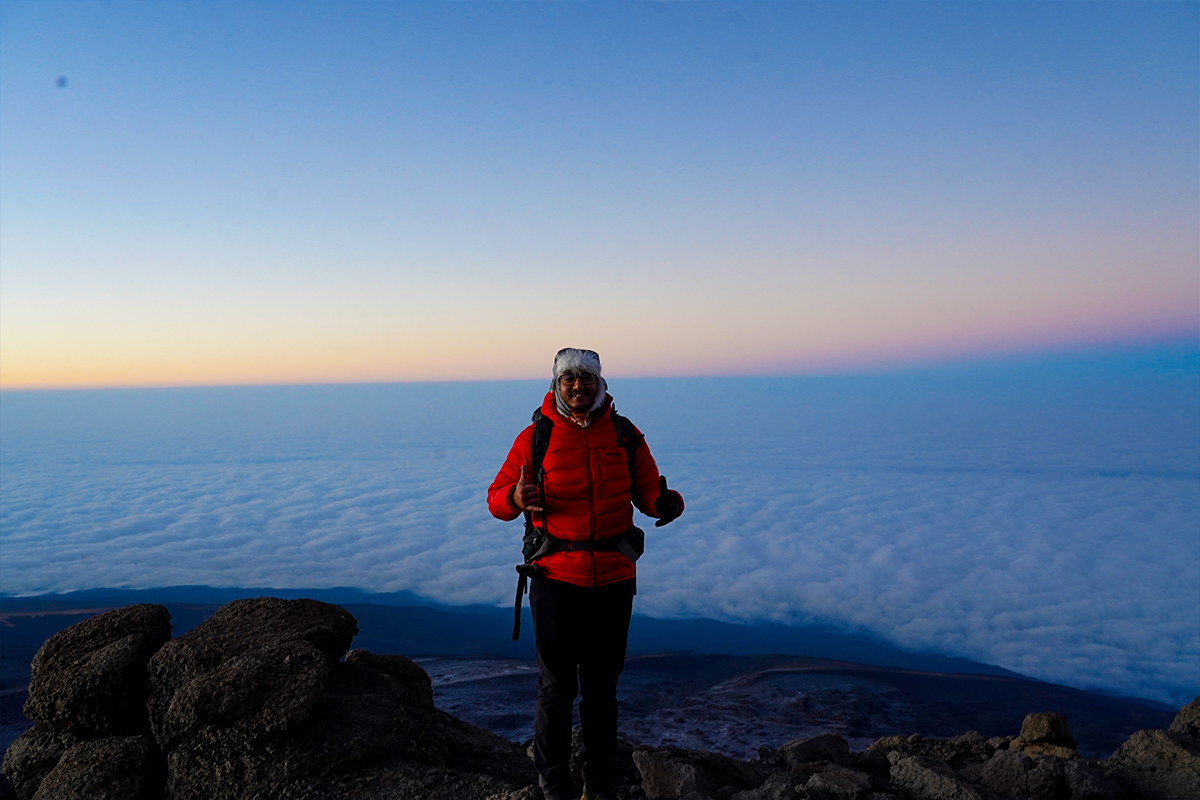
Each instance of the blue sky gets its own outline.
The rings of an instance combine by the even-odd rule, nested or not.
[[[0,201],[5,217],[0,278],[0,383],[5,387],[275,383],[532,377],[566,336],[582,337],[628,375],[758,374],[839,371],[1073,346],[1194,338],[1200,325],[1198,4],[1194,3],[32,3],[0,2]],[[610,325],[581,327],[579,305],[599,305]]]

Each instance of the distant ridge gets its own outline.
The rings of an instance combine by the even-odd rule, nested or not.
[[[362,624],[359,642],[369,649],[418,655],[465,656],[494,656],[533,659],[532,627],[527,606],[523,611],[526,622],[521,642],[510,641],[512,609],[481,605],[450,606],[409,592],[371,593],[345,586],[324,589],[218,588],[203,586],[176,586],[148,589],[91,589],[67,593],[30,596],[0,596],[0,614],[107,607],[115,608],[140,603],[156,603],[168,606],[218,606],[237,599],[266,596],[288,599],[309,598],[354,609]],[[629,653],[642,654],[669,652],[738,655],[768,654],[801,655],[846,661],[872,666],[899,667],[928,671],[1025,677],[1000,667],[949,656],[908,652],[866,636],[838,632],[825,626],[788,626],[776,624],[737,624],[702,618],[662,619],[635,614],[630,633]],[[187,613],[175,615],[177,636],[202,621]],[[409,609],[399,621],[389,610],[395,606]]]

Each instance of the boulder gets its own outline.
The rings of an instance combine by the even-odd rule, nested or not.
[[[810,800],[860,800],[870,794],[873,788],[870,779],[860,772],[840,767],[835,767],[811,776],[804,786]]]
[[[654,748],[638,750],[633,753],[633,759],[642,779],[642,788],[648,797],[677,799],[691,795],[714,796],[731,787],[735,790],[757,788],[764,778],[748,763],[715,753],[677,748]]]
[[[985,800],[985,795],[969,783],[955,770],[942,762],[920,756],[897,757],[891,768],[892,785],[914,800]]]
[[[133,798],[162,796],[161,762],[156,758],[156,749],[148,739],[140,737],[107,737],[78,743],[68,749],[51,772],[42,781],[32,800],[129,800]]]
[[[777,752],[778,758],[794,769],[803,764],[813,762],[825,762],[841,765],[847,763],[850,753],[848,744],[842,736],[833,733],[793,740],[781,746]]]
[[[1049,800],[1067,795],[1067,786],[1060,759],[1034,758],[1022,752],[1007,750],[997,752],[980,770],[979,783],[998,794],[1037,800]]]
[[[1173,731],[1143,730],[1134,733],[1109,759],[1102,763],[1105,772],[1132,795],[1148,800],[1192,800],[1200,796],[1200,747],[1195,739]]]
[[[904,735],[891,735],[880,738],[868,746],[868,750],[878,750],[889,751],[894,750],[904,745],[907,741],[908,737]]]
[[[1180,709],[1169,728],[1169,731],[1186,737],[1200,739],[1200,697],[1197,697]]]
[[[1009,745],[1009,750],[1019,750],[1031,755],[1049,755],[1061,758],[1077,758],[1076,748],[1077,744],[1070,734],[1067,719],[1060,714],[1049,712],[1030,713],[1024,718],[1020,734]]]
[[[263,648],[235,657],[209,672],[203,674],[179,688],[157,726],[159,743],[168,750],[190,732],[204,725],[237,728],[243,735],[254,737],[294,729],[306,721],[322,695],[330,676],[331,668],[327,657],[307,641],[291,641]]]
[[[387,654],[375,654],[365,650],[352,650],[346,654],[345,664],[363,666],[383,673],[393,678],[412,692],[415,700],[419,703],[428,707],[433,708],[433,690],[431,680],[425,670],[407,657]]]
[[[232,668],[248,675],[259,671],[259,688],[269,689],[269,668],[252,666],[273,660],[279,646],[290,643],[308,643],[331,663],[336,662],[348,649],[358,630],[356,620],[343,608],[309,599],[285,600],[274,598],[256,598],[235,601],[223,606],[212,617],[183,636],[164,645],[150,661],[148,707],[155,738],[165,750],[172,746],[178,733],[178,717],[169,713],[177,693],[195,681],[198,685],[186,691],[181,702],[190,702],[189,698],[204,697],[204,684],[211,686]],[[242,694],[240,702],[241,717],[258,715],[261,704]],[[230,707],[222,712],[227,721],[239,709]],[[306,713],[293,709],[291,722]],[[223,672],[222,667],[236,659],[242,660]]]
[[[60,731],[44,723],[37,723],[12,742],[6,751],[3,762],[3,773],[7,777],[18,797],[27,800],[33,797],[44,778],[52,771],[66,751],[79,741],[73,733]]]
[[[753,789],[743,790],[732,795],[730,800],[797,800],[796,782],[789,772],[778,772],[769,776],[763,784]]]
[[[1069,733],[1069,727],[1067,719],[1062,715],[1051,712],[1029,713],[1023,721],[1019,737],[1023,742],[1040,742],[1070,747],[1075,747],[1076,743]]]
[[[1061,765],[1071,800],[1112,800],[1119,795],[1119,786],[1102,771],[1095,763],[1080,759],[1068,761]]]
[[[55,636],[40,650],[32,706],[43,719],[10,746],[3,766],[20,800],[68,800],[72,798],[169,797],[173,800],[303,800],[332,797],[377,800],[407,797],[471,800],[488,797],[533,800],[537,776],[518,746],[436,709],[429,675],[408,658],[353,650],[340,662],[357,631],[357,622],[345,609],[310,600],[261,599],[232,602],[187,635],[169,642],[169,618],[160,606],[132,607],[88,620]],[[145,735],[99,735],[123,714]],[[631,781],[634,771],[628,746],[625,760]]]
[[[81,737],[144,733],[148,728],[144,701],[147,679],[147,661],[171,636],[170,613],[161,605],[141,604],[103,613],[72,626],[50,637],[40,648],[32,661],[29,694],[23,713],[30,719],[63,730],[69,730]]]
[[[870,745],[863,755],[869,757],[881,752],[888,753],[891,763],[895,763],[894,753],[900,757],[918,756],[936,761],[944,761],[956,770],[962,770],[971,765],[981,765],[991,758],[996,749],[994,742],[975,731],[971,731],[949,739],[927,738],[919,736],[891,736],[882,738]]]
[[[405,796],[480,797],[517,789],[537,781],[531,765],[516,745],[435,709],[428,694],[429,677],[414,663],[398,656],[379,658],[359,650],[355,657],[331,668],[328,685],[300,724],[267,732],[256,726],[205,721],[182,731],[168,755],[168,795],[176,800],[200,800],[213,797],[250,798],[345,796],[352,785],[355,798]],[[274,717],[264,711],[241,719]]]

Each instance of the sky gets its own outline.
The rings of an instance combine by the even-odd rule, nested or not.
[[[637,613],[660,617],[823,625],[911,650],[968,658],[1060,684],[1183,705],[1200,692],[1200,358],[1192,347],[1164,360],[1160,350],[1084,363],[862,376],[610,380],[617,406],[641,428],[664,476],[687,500],[683,517],[660,529],[638,514],[648,545],[638,567]],[[267,590],[354,587],[370,592],[409,592],[450,605],[478,603],[511,607],[523,525],[490,517],[485,492],[546,387],[546,381],[479,382],[4,392],[0,397],[0,592],[7,594],[197,585]]]
[[[542,376],[550,353],[567,344],[598,349],[613,372],[626,377],[847,373],[1075,348],[1196,341],[1200,325],[1200,3],[1181,3],[684,3],[71,2],[0,0],[0,385],[3,389],[514,379]]]

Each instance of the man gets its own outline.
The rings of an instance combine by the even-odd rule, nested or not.
[[[539,468],[534,468],[536,422],[518,436],[487,494],[492,515],[506,522],[526,513],[528,541],[535,540],[529,592],[539,676],[536,702],[534,760],[546,800],[574,799],[569,768],[572,708],[577,691],[581,694],[579,713],[583,732],[585,800],[613,799],[613,770],[617,731],[616,681],[623,670],[635,582],[634,560],[641,551],[641,532],[632,525],[633,505],[662,526],[681,515],[684,505],[680,494],[668,488],[638,430],[615,413],[596,352],[567,347],[556,354],[550,388],[539,410],[549,434]]]

